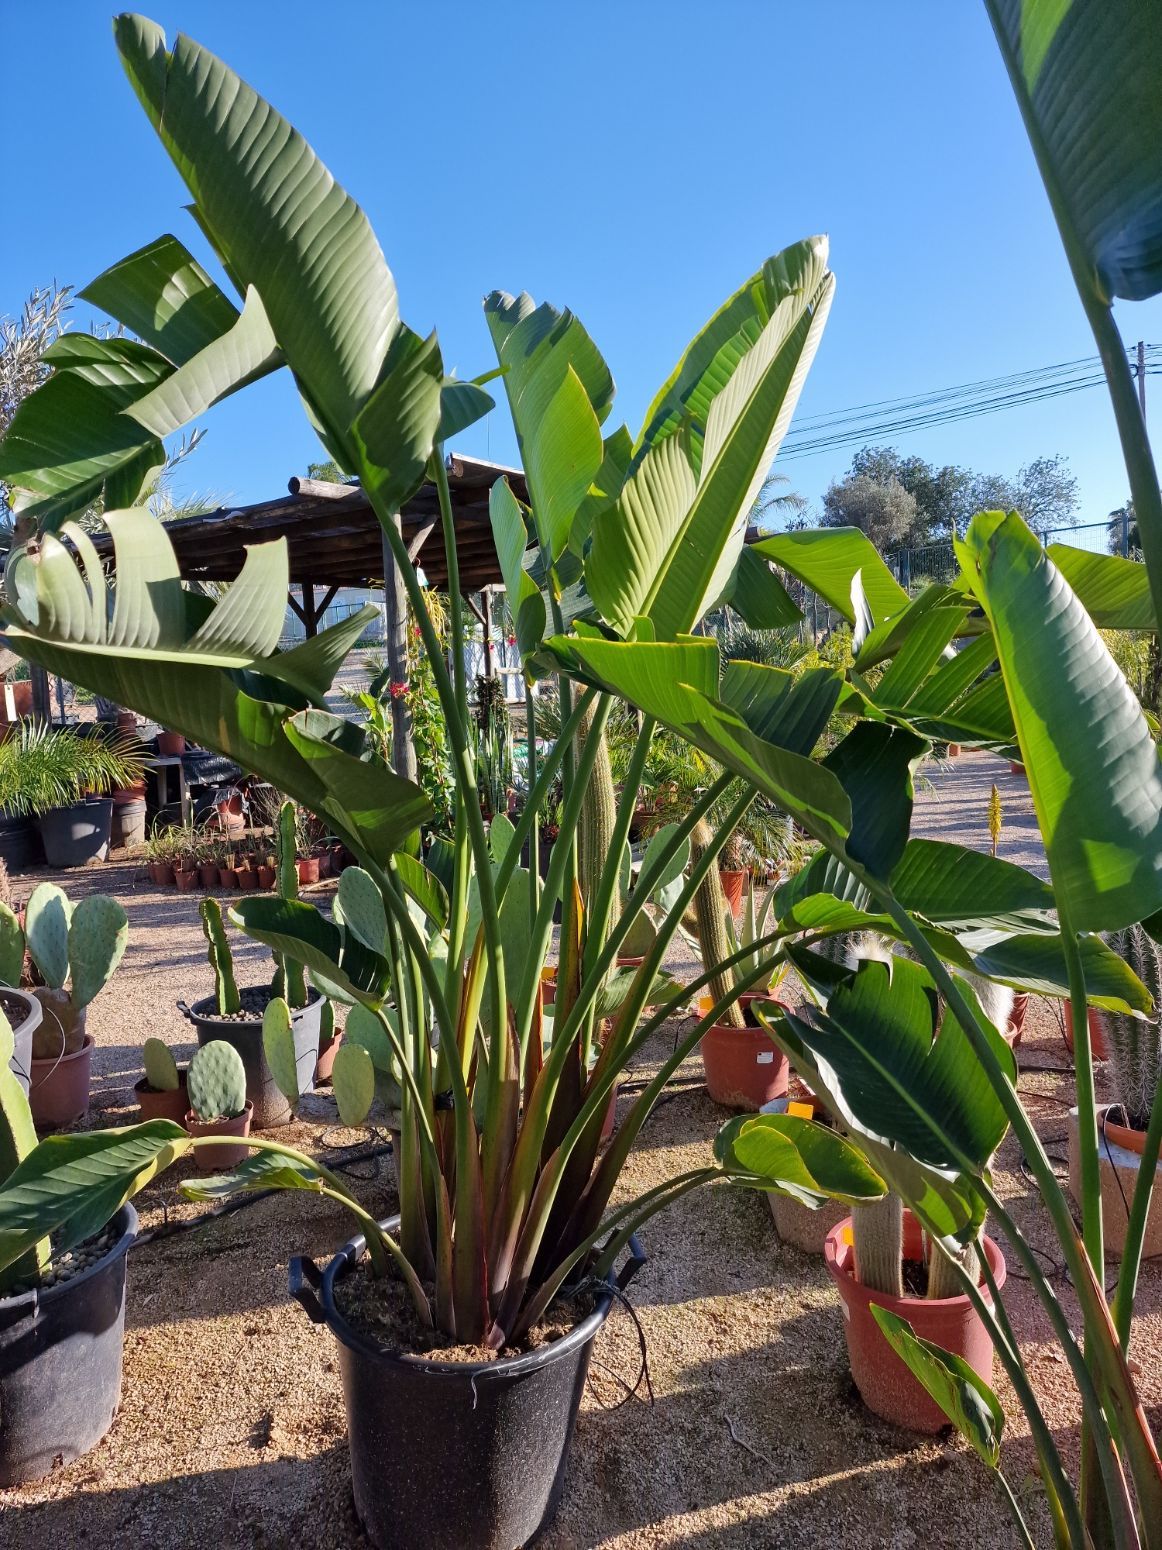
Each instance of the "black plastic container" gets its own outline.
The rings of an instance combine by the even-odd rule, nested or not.
[[[588,1370],[593,1343],[608,1314],[616,1288],[624,1290],[644,1260],[634,1239],[631,1257],[590,1314],[566,1336],[528,1354],[481,1363],[442,1362],[389,1353],[357,1332],[335,1307],[334,1281],[350,1271],[365,1251],[364,1237],[349,1240],[324,1269],[305,1256],[290,1262],[290,1290],[314,1322],[327,1324],[337,1341],[347,1417],[355,1507],[367,1535],[377,1550],[513,1550],[531,1543],[553,1518],[563,1487],[568,1450]],[[397,1231],[398,1216],[381,1225]]]
[[[109,849],[113,803],[111,798],[88,798],[66,807],[53,809],[38,816],[38,825],[48,865],[55,868],[72,868],[82,866],[94,859],[105,859]]]
[[[0,858],[11,871],[25,870],[39,865],[43,858],[43,849],[38,831],[30,817],[17,816],[0,809]]]
[[[226,1041],[238,1051],[246,1071],[246,1096],[254,1105],[253,1128],[261,1130],[279,1127],[290,1123],[293,1118],[292,1106],[274,1080],[263,1047],[261,1019],[229,1020],[218,1017],[216,997],[211,996],[198,1001],[191,1007],[179,1000],[178,1008],[194,1024],[199,1047],[217,1038]],[[308,1006],[292,1011],[292,1026],[300,1095],[312,1091],[318,1055],[323,996],[310,986]]]
[[[0,1488],[38,1479],[50,1473],[57,1460],[68,1463],[96,1445],[112,1424],[121,1397],[125,1298],[126,1255],[138,1232],[138,1216],[132,1204],[124,1205],[113,1220],[119,1238],[102,1259],[64,1283],[0,1300]]]

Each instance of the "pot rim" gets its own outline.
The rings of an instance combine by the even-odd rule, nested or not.
[[[148,1085],[148,1079],[144,1075],[135,1082],[133,1090],[136,1094],[146,1092],[159,1095],[165,1092],[179,1092],[187,1086],[186,1072],[182,1071],[179,1075],[179,1085],[177,1089],[154,1089]]]
[[[14,997],[26,1003],[27,1008],[25,1017],[21,1022],[13,1027],[14,1036],[19,1034],[26,1026],[30,1019],[34,1018],[39,1010],[40,1016],[33,1025],[33,1032],[43,1017],[43,1003],[29,991],[6,985],[0,985],[0,989],[5,997]]]
[[[105,796],[89,795],[78,799],[74,802],[54,805],[32,816],[39,819],[59,813],[68,813],[96,806],[107,805],[111,808],[113,804],[112,795]]]
[[[57,1068],[77,1060],[91,1051],[95,1044],[95,1039],[86,1031],[83,1035],[81,1048],[69,1054],[62,1054],[58,1056],[40,1057],[31,1057],[30,1064],[32,1068],[47,1066]]]
[[[231,1017],[212,1016],[200,1010],[216,1000],[215,995],[208,995],[188,1006],[182,1001],[177,1002],[178,1009],[193,1023],[212,1023],[227,1027],[261,1025],[263,1016]],[[291,1009],[292,1023],[306,1013],[314,1009],[324,998],[315,985],[308,985],[308,1001],[305,1007]],[[268,987],[261,985],[239,987],[240,995],[247,990]]]
[[[533,1351],[482,1362],[451,1362],[427,1358],[421,1355],[391,1351],[362,1335],[335,1306],[334,1281],[353,1270],[366,1248],[366,1236],[361,1234],[350,1239],[336,1252],[323,1270],[318,1292],[327,1324],[333,1335],[351,1350],[379,1361],[412,1372],[420,1371],[434,1377],[469,1379],[474,1383],[515,1378],[540,1369],[555,1359],[568,1355],[594,1338],[604,1323],[612,1305],[615,1280],[612,1271],[607,1279],[611,1290],[597,1293],[595,1309],[565,1335]],[[389,1232],[398,1230],[401,1218],[396,1214],[381,1221],[379,1225]]]
[[[108,1220],[99,1231],[120,1220],[122,1224],[121,1234],[101,1258],[64,1282],[48,1287],[34,1287],[15,1296],[7,1297],[0,1296],[0,1309],[7,1313],[28,1304],[28,1312],[34,1314],[44,1304],[60,1299],[82,1285],[108,1266],[111,1261],[128,1253],[139,1232],[139,1216],[132,1201],[127,1201]]]
[[[854,1256],[853,1246],[842,1242],[844,1233],[851,1228],[852,1219],[849,1213],[827,1235],[824,1246],[824,1262],[844,1300],[860,1301],[885,1307],[890,1311],[902,1311],[905,1317],[913,1318],[907,1311],[925,1308],[935,1312],[972,1307],[972,1302],[967,1293],[959,1293],[949,1298],[936,1299],[906,1295],[898,1297],[880,1292],[857,1280],[851,1267]],[[986,1233],[981,1239],[998,1292],[1007,1280],[1007,1264],[999,1245]],[[988,1284],[982,1280],[977,1286],[983,1301],[991,1307],[993,1300]],[[915,1216],[905,1207],[905,1219]],[[840,1253],[851,1249],[850,1254],[845,1253],[841,1263]]]
[[[1124,1112],[1124,1106],[1120,1101],[1116,1103],[1095,1104],[1095,1110],[1099,1131],[1099,1138],[1123,1151],[1133,1153],[1140,1157],[1144,1156],[1144,1146],[1147,1132],[1110,1120],[1108,1116],[1111,1110],[1117,1108]],[[1127,1141],[1120,1137],[1133,1138]]]
[[[226,1117],[220,1116],[210,1121],[201,1121],[191,1108],[186,1111],[184,1123],[192,1135],[198,1135],[190,1126],[196,1126],[203,1135],[221,1134],[235,1136],[242,1141],[249,1133],[249,1125],[241,1132],[216,1132],[214,1127],[236,1123],[241,1118],[252,1124],[254,1111],[254,1100],[247,1099],[243,1110],[240,1114]]]

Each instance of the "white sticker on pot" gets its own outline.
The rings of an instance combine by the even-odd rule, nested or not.
[[[756,1054],[756,1064],[760,1065],[773,1064],[775,1057],[775,1050],[761,1051]]]

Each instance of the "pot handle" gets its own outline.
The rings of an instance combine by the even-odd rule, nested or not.
[[[619,1290],[624,1292],[639,1271],[647,1262],[647,1257],[636,1233],[630,1236],[628,1247],[630,1251],[630,1257],[622,1268],[617,1277],[617,1286]]]
[[[192,1012],[188,1004],[182,999],[178,999],[175,1004],[177,1008],[187,1020],[193,1022],[194,1020]]]
[[[322,1283],[322,1273],[312,1257],[297,1254],[290,1259],[288,1270],[288,1283],[290,1295],[298,1301],[314,1324],[326,1323],[326,1314],[316,1294]]]

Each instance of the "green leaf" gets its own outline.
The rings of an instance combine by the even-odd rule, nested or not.
[[[99,308],[177,365],[182,365],[234,326],[239,312],[180,241],[168,233],[111,266],[77,294],[82,299]]]
[[[886,1189],[882,1180],[857,1148],[833,1129],[794,1115],[772,1113],[734,1118],[718,1131],[714,1145],[715,1157],[731,1173],[749,1175],[749,1180],[815,1209],[831,1198],[850,1204],[883,1198]]]
[[[272,997],[264,1010],[262,1030],[263,1051],[272,1075],[280,1091],[292,1104],[297,1103],[301,1091],[292,1026],[290,1006],[282,997]]]
[[[388,965],[383,957],[371,951],[320,914],[316,908],[302,901],[255,895],[241,899],[229,909],[230,919],[254,939],[300,962],[353,997],[375,1007],[382,1003],[388,986]]]
[[[436,440],[445,446],[455,436],[488,414],[495,406],[495,400],[476,383],[445,377],[440,390],[440,417]]]
[[[1070,989],[1068,971],[1059,933],[1008,936],[972,953],[973,969],[991,978],[1012,985],[1015,989],[1053,997],[1068,998]],[[1149,1015],[1154,1009],[1149,993],[1129,967],[1100,936],[1083,934],[1078,940],[1088,1003],[1117,1012],[1136,1011]]]
[[[443,364],[435,332],[423,341],[405,326],[401,326],[392,343],[382,378],[353,425],[353,431],[361,456],[362,484],[390,511],[396,511],[420,488],[437,437],[440,417]]]
[[[1157,627],[1149,585],[1148,571],[1142,563],[1119,556],[1094,553],[1058,543],[1047,546],[1047,554],[1099,628],[1146,630],[1154,633]]]
[[[489,512],[494,545],[505,587],[506,597],[522,658],[538,649],[543,641],[546,618],[545,604],[541,592],[523,564],[527,543],[527,534],[522,508],[505,479],[501,478],[492,486],[489,498]]]
[[[859,722],[825,759],[822,766],[836,776],[849,798],[852,816],[846,850],[851,859],[862,864],[873,876],[887,878],[903,854],[907,841],[914,799],[912,771],[930,745],[910,731],[871,722]]]
[[[1139,704],[1083,607],[1018,515],[995,512],[977,516],[957,548],[961,562],[991,622],[1035,810],[1058,899],[1074,930],[1114,930],[1149,916],[1162,905],[1162,773],[1157,752]]]
[[[397,1075],[398,1067],[389,1037],[377,1014],[367,1007],[357,1003],[350,1011],[344,1029],[344,1041],[359,1046],[366,1051],[379,1074],[393,1078]]]
[[[394,860],[401,881],[408,896],[418,904],[436,928],[441,930],[448,925],[450,907],[447,892],[435,874],[415,858],[398,851]]]
[[[1051,886],[1021,867],[979,851],[946,842],[920,838],[910,839],[890,878],[892,893],[912,915],[959,930],[986,928],[1008,930],[1051,929],[1054,904]]]
[[[129,405],[124,412],[155,437],[162,438],[173,434],[231,394],[277,369],[283,361],[257,291],[252,287],[247,292],[242,313],[228,330],[208,344],[153,389]]]
[[[836,709],[844,687],[842,675],[830,669],[809,669],[797,676],[782,668],[746,661],[730,661],[723,674],[720,693],[723,703],[739,713],[756,735],[797,753],[808,755],[813,751]]]
[[[68,934],[67,946],[71,1000],[77,1008],[87,1006],[109,981],[123,957],[129,934],[126,912],[118,901],[106,895],[89,895],[75,905]]]
[[[855,624],[851,585],[857,576],[876,623],[887,620],[908,606],[910,600],[888,569],[878,552],[862,532],[852,527],[782,533],[761,539],[752,547],[757,554],[771,560],[800,579],[850,623]]]
[[[195,1201],[220,1201],[240,1193],[270,1189],[319,1191],[321,1184],[320,1175],[304,1160],[261,1151],[251,1154],[229,1173],[185,1179],[180,1186],[181,1195]],[[212,1148],[206,1147],[206,1155],[212,1155]]]
[[[573,518],[602,463],[603,449],[599,423],[582,382],[570,365],[543,410],[535,434],[528,436],[524,448],[526,474],[533,503],[533,516],[542,544],[555,562],[568,545]]]
[[[43,1237],[52,1234],[55,1254],[61,1254],[102,1229],[123,1204],[185,1152],[191,1144],[187,1131],[169,1120],[155,1120],[133,1127],[54,1135],[43,1140],[18,1166],[0,1188],[0,1270],[11,1264]]]
[[[691,849],[689,838],[685,838],[654,878],[651,873],[658,865],[658,858],[669,844],[678,826],[674,824],[666,824],[656,830],[647,843],[643,854],[639,876],[650,878],[648,899],[667,913],[675,904],[684,884],[684,873],[690,859]]]
[[[365,947],[378,954],[383,954],[387,935],[387,918],[379,888],[369,873],[358,867],[348,866],[340,874],[338,896],[345,928],[353,934]]]
[[[757,629],[777,629],[798,623],[803,614],[767,561],[749,545],[744,545],[738,557],[732,587],[726,599],[750,627]]]
[[[959,629],[965,616],[964,607],[933,607],[923,614],[895,654],[874,692],[874,702],[881,707],[905,708],[937,664]]]
[[[1004,1419],[1003,1410],[993,1390],[965,1359],[917,1336],[909,1322],[873,1300],[870,1305],[872,1314],[889,1344],[983,1462],[992,1469],[998,1468]]]
[[[167,53],[163,30],[141,17],[122,15],[113,26],[126,71],[164,145],[193,195],[200,221],[240,289],[256,288],[286,359],[322,423],[332,454],[342,453],[345,434],[374,388],[399,320],[395,284],[362,209],[334,181],[300,134],[217,57],[182,35]]]

